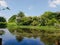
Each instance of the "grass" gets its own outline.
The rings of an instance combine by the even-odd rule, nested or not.
[[[8,29],[12,30],[10,31],[19,30],[28,30],[26,31],[31,30],[35,30],[39,31],[52,32],[60,32],[60,28],[56,28],[55,26],[19,26],[15,23],[8,23],[7,28],[8,26]]]
[[[14,30],[17,30],[17,26],[16,23],[9,23],[8,22],[7,27],[9,30],[9,31],[14,32]]]
[[[18,26],[18,28],[22,29],[26,29],[37,30],[41,30],[53,32],[60,31],[60,28],[57,28],[53,26]]]

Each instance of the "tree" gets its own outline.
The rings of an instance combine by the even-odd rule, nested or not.
[[[26,15],[22,12],[19,12],[17,16],[22,18],[23,17]]]
[[[4,17],[0,17],[0,28],[6,28],[7,26],[6,19]]]
[[[16,17],[17,17],[16,21],[18,22],[16,23],[22,24],[23,23],[23,19],[25,16],[26,15],[22,12],[19,12]]]
[[[10,17],[8,21],[9,22],[15,22],[16,20],[16,15],[14,15]]]
[[[59,22],[60,24],[60,12],[56,12],[56,16],[57,14],[56,18]]]
[[[6,19],[4,17],[0,17],[0,22],[6,22]]]
[[[48,21],[48,25],[50,25],[54,26],[55,23],[58,23],[58,21],[54,18]]]
[[[24,25],[31,25],[31,24],[33,21],[32,17],[25,17],[23,24]]]
[[[41,25],[40,23],[41,26],[46,26],[48,21],[49,20],[45,18],[41,18],[40,21]]]
[[[55,25],[53,24],[58,22],[58,21],[56,17],[57,17],[57,14],[53,12],[45,12],[41,17],[40,22],[42,27],[43,26],[50,25]]]
[[[35,20],[30,24],[33,26],[37,26],[39,23]]]

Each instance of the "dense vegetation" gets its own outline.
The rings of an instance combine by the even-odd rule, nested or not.
[[[40,16],[33,16],[35,17],[29,16],[30,17],[24,16],[26,15],[22,12],[21,12],[16,15],[14,15],[8,20],[10,23],[13,22],[17,23],[18,25],[31,26],[52,26],[59,25],[60,23],[60,13],[58,12],[46,12]]]
[[[7,27],[7,23],[5,18],[4,17],[0,17],[0,28],[6,28]]]
[[[32,17],[33,16],[27,16],[29,17],[25,16],[26,15],[22,12],[20,12],[16,15],[14,15],[10,18],[9,18],[8,23],[8,27],[12,33],[13,32],[16,30],[18,32],[26,32],[26,31],[29,32],[34,32],[31,30],[41,30],[39,31],[43,30],[45,32],[57,32],[58,31],[59,33],[60,27],[60,13],[58,12],[52,12],[48,11],[46,12],[40,16],[36,16]],[[25,30],[25,31],[24,31],[24,30]]]

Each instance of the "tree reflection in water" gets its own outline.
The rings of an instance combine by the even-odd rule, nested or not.
[[[53,35],[54,36],[50,35],[43,35],[45,36],[40,36],[41,41],[42,41],[47,45],[60,45],[60,41],[59,43],[60,40],[60,36],[57,36],[57,37]]]
[[[44,30],[40,30],[40,32],[39,30],[37,34],[36,32],[38,31],[34,31],[31,33],[24,32],[24,33],[19,32],[21,33],[17,32],[18,34],[16,38],[18,41],[22,41],[23,39],[23,37],[28,37],[29,38],[34,37],[35,38],[39,37],[41,41],[45,43],[45,45],[56,45],[60,44],[60,37],[59,33],[55,32],[51,32],[47,31],[45,32]],[[18,36],[19,35],[21,36]]]
[[[16,38],[17,41],[20,42],[25,38],[21,35],[17,35]]]
[[[0,35],[3,35],[5,32],[2,30],[0,30]]]

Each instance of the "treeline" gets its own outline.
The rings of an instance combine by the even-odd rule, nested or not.
[[[60,12],[52,12],[48,11],[43,14],[39,16],[33,16],[35,17],[29,16],[28,17],[26,16],[25,15],[23,12],[19,12],[17,15],[13,15],[13,16],[9,18],[8,22],[11,23],[13,22],[17,24],[17,25],[21,25],[34,26],[50,26],[59,25],[60,23]]]

